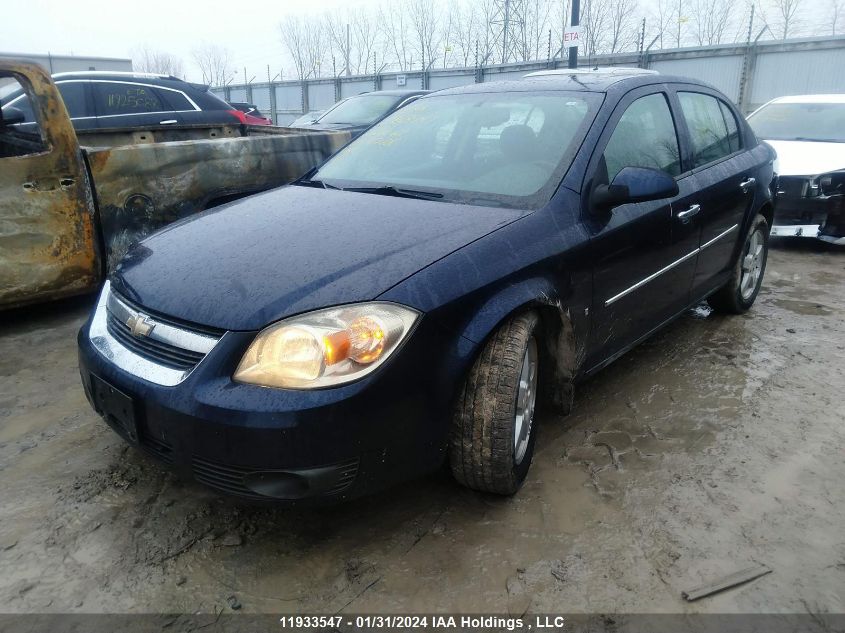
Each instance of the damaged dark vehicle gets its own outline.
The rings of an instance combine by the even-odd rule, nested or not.
[[[781,97],[773,100],[755,111],[748,119],[757,136],[772,145],[777,153],[776,173],[778,174],[773,236],[815,238],[834,244],[845,245],[845,95],[832,94]]]
[[[254,500],[329,502],[352,498],[436,469],[447,459],[458,482],[480,491],[513,495],[526,479],[535,445],[537,407],[568,413],[575,386],[703,298],[723,312],[742,313],[754,303],[764,274],[771,221],[772,149],[759,142],[733,105],[718,91],[687,79],[624,73],[580,72],[463,87],[424,96],[387,117],[296,183],[229,204],[163,230],[135,246],[112,274],[78,339],[81,376],[92,407],[125,439],[183,474],[224,493]]]

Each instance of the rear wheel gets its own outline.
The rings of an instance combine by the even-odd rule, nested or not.
[[[738,314],[747,311],[753,304],[759,292],[764,274],[767,260],[769,236],[770,229],[766,220],[762,215],[757,215],[751,225],[729,281],[708,299],[709,304],[715,309],[722,312]]]
[[[534,415],[536,404],[540,356],[536,336],[538,317],[533,311],[512,318],[500,327],[484,347],[465,380],[453,417],[450,438],[450,464],[454,477],[463,485],[481,491],[509,495],[517,491],[526,477],[533,455],[535,434]]]

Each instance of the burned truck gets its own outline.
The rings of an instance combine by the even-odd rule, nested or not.
[[[89,292],[96,289],[133,242],[168,224],[223,203],[291,182],[316,166],[350,140],[349,132],[309,131],[267,126],[229,125],[189,125],[163,128],[114,129],[104,128],[75,132],[62,98],[48,73],[35,64],[0,60],[0,309]],[[16,107],[4,102],[4,95],[20,94],[21,89],[27,93],[31,121]]]

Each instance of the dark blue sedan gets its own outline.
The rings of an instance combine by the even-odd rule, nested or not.
[[[94,313],[79,334],[80,370],[92,406],[125,439],[186,475],[225,493],[258,500],[337,500],[350,498],[435,469],[447,459],[458,482],[481,491],[512,495],[527,476],[534,448],[536,407],[567,413],[575,386],[703,298],[723,312],[742,313],[753,304],[763,279],[772,214],[773,151],[757,139],[733,104],[720,92],[690,79],[617,72],[560,72],[518,81],[479,84],[426,95],[386,118],[297,183],[227,205],[169,227],[136,245],[105,285]]]

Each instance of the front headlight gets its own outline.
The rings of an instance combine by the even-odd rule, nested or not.
[[[316,311],[281,321],[261,331],[245,353],[233,377],[237,381],[271,387],[306,389],[334,386],[356,380],[372,372],[390,356],[410,332],[419,315],[415,310],[394,304],[374,302],[350,305]]]

